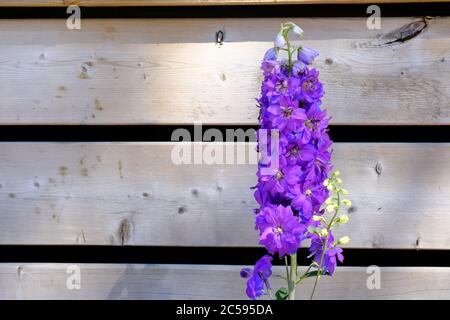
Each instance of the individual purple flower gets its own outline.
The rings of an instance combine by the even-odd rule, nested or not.
[[[302,171],[301,167],[296,165],[290,166],[284,164],[286,161],[284,157],[280,157],[280,165],[279,169],[273,170],[271,175],[265,175],[258,172],[260,184],[258,188],[261,188],[262,192],[267,192],[273,196],[278,193],[282,193],[288,191],[289,187],[294,185],[298,183],[300,179],[300,175]],[[260,198],[263,199],[263,196]]]
[[[328,191],[323,185],[318,183],[314,184],[306,182],[301,186],[296,186],[293,192],[295,196],[292,201],[292,207],[299,211],[299,213],[303,219],[307,220],[311,219],[313,212],[319,208],[323,202],[327,199],[328,195]]]
[[[319,264],[322,258],[322,266],[324,271],[330,275],[333,275],[337,265],[337,261],[343,262],[344,258],[342,254],[343,249],[334,245],[334,237],[331,230],[328,235],[326,246],[327,249],[323,255],[323,259],[322,256],[324,243],[325,239],[324,238],[314,234],[311,240],[311,244],[309,250],[311,253],[309,257],[313,256],[316,263]]]
[[[286,40],[282,33],[278,33],[274,41],[274,43],[275,47],[280,48],[284,48],[286,45]]]
[[[301,99],[309,103],[311,103],[318,99],[320,99],[323,95],[323,88],[322,84],[318,80],[319,72],[315,69],[311,69],[303,79],[301,84],[300,99]]]
[[[294,101],[287,97],[284,96],[279,98],[279,105],[271,105],[267,110],[269,114],[268,116],[272,123],[273,128],[281,130],[287,128],[291,130],[295,130],[298,124],[304,122],[307,118],[304,110],[297,107]]]
[[[240,273],[241,277],[248,279],[246,292],[248,297],[252,299],[255,299],[262,295],[267,294],[265,290],[266,285],[270,290],[270,285],[268,281],[269,278],[272,274],[272,266],[271,262],[273,258],[269,255],[265,255],[257,262],[252,270],[249,268],[243,268]]]
[[[300,47],[298,50],[298,60],[302,62],[307,65],[311,64],[313,61],[319,54],[318,52],[312,49],[305,47]]]
[[[277,58],[278,52],[276,48],[272,48],[268,50],[267,50],[264,56],[264,61],[272,60],[276,60]]]
[[[265,246],[268,251],[272,254],[278,253],[280,257],[281,257],[287,254],[293,254],[300,247],[301,241],[305,239],[305,235],[306,227],[299,222],[299,218],[294,215],[290,206],[286,207],[280,205],[276,208],[265,208],[256,216],[256,226],[260,233],[260,244]]]

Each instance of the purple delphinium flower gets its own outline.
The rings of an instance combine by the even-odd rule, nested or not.
[[[319,54],[319,53],[312,49],[305,47],[300,47],[298,50],[298,60],[308,65],[312,63],[312,62]]]
[[[272,273],[272,266],[271,262],[273,258],[269,255],[265,255],[257,262],[252,270],[249,268],[243,268],[240,273],[241,277],[248,279],[246,292],[248,297],[252,299],[255,299],[262,295],[266,294],[265,288],[266,284],[269,289],[270,287],[268,280]]]
[[[265,246],[268,251],[272,254],[278,253],[280,257],[281,257],[287,254],[292,254],[296,252],[305,236],[306,227],[299,222],[299,218],[293,215],[291,208],[280,205],[276,208],[265,208],[256,216],[256,226],[260,233],[260,244]]]
[[[302,78],[300,94],[300,98],[305,101],[311,103],[318,99],[320,99],[323,95],[323,88],[322,84],[318,80],[319,72],[315,69],[310,69],[306,76]]]
[[[316,263],[320,264],[320,260],[322,259],[322,266],[326,273],[333,275],[338,261],[343,262],[344,258],[342,254],[343,250],[335,245],[333,245],[334,241],[334,238],[330,230],[327,241],[326,245],[327,249],[322,257],[324,242],[324,238],[314,234],[311,238],[311,244],[309,250],[311,253],[309,257],[313,256]]]
[[[292,207],[298,210],[301,217],[308,220],[312,217],[313,212],[318,210],[324,201],[327,199],[328,195],[327,189],[321,184],[313,184],[307,181],[303,185],[293,188],[293,193],[295,196],[292,201]]]

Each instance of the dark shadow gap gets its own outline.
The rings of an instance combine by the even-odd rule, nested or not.
[[[26,125],[24,126],[0,126],[0,141],[5,142],[21,141],[36,142],[43,142],[47,141],[56,142],[163,142],[172,141],[172,134],[177,129],[186,129],[192,140],[196,140],[194,126],[184,126],[166,125],[162,126],[144,125],[121,125],[117,126],[101,125],[85,125],[81,126],[73,125],[68,126],[52,125]],[[450,126],[356,126],[330,125],[330,136],[334,142],[450,142]],[[247,131],[252,138],[245,141],[255,141],[254,133],[258,126],[223,125],[219,126],[205,126],[197,128],[201,138],[208,129],[218,129],[225,140],[227,133],[240,129]]]
[[[241,18],[258,17],[360,17],[370,16],[366,12],[368,4],[307,4],[303,5],[253,5],[231,6],[184,6],[156,7],[81,7],[81,17],[84,18],[216,18],[237,17]],[[381,17],[420,16],[441,16],[450,15],[450,3],[395,3],[393,4],[377,4],[381,9]],[[65,19],[71,15],[66,13],[66,7],[27,7],[13,8],[3,7],[0,11],[0,19],[27,19],[38,18]]]
[[[168,247],[128,246],[86,246],[78,245],[72,246],[66,245],[62,246],[28,245],[2,245],[0,249],[0,262],[19,263],[35,262],[40,263],[134,263],[157,264],[213,264],[236,265],[252,265],[266,252],[263,248],[197,247]],[[344,249],[344,266],[366,266],[370,265],[400,267],[404,266],[429,267],[450,267],[450,250],[403,250],[377,249]],[[300,249],[299,263],[306,266],[309,262],[307,249]],[[284,260],[274,259],[274,264],[282,265]]]

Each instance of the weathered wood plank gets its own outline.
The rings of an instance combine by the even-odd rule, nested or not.
[[[0,20],[0,124],[183,124],[201,121],[210,124],[256,124],[257,114],[254,98],[258,96],[260,79],[259,62],[266,49],[271,46],[272,39],[283,19],[267,19],[82,19],[82,31],[67,30],[64,20]],[[306,31],[305,44],[322,52],[317,62],[326,91],[324,103],[330,110],[334,124],[450,124],[450,18],[436,18],[425,22],[412,18],[382,18],[382,30],[368,30],[365,18],[295,18]],[[215,32],[225,30],[225,42],[221,46],[215,44]],[[402,37],[417,35],[404,43]]]
[[[255,5],[288,4],[372,4],[371,0],[0,0],[0,6],[11,7],[29,7],[52,6],[67,6],[71,4],[82,6],[191,6],[214,5]],[[410,3],[443,2],[447,0],[380,0],[376,3],[399,3],[406,2]]]
[[[256,205],[250,189],[256,182],[256,166],[252,164],[208,165],[175,165],[170,161],[173,144],[163,143],[0,143],[0,244],[172,245],[177,246],[257,246],[257,236],[254,230],[252,210]],[[345,232],[352,238],[351,247],[372,248],[389,248],[450,249],[450,236],[448,232],[450,199],[450,144],[404,144],[336,143],[334,151],[334,166],[340,169],[354,204],[354,210],[350,213],[351,223],[340,230],[342,236]],[[197,156],[202,151],[194,148]]]
[[[239,277],[240,266],[189,265],[83,264],[77,265],[80,275],[81,290],[68,290],[66,283],[74,268],[68,270],[69,264],[15,264],[0,264],[0,299],[197,299],[201,300],[220,299],[245,299],[245,280]],[[381,286],[379,290],[375,289],[369,290],[366,285],[369,275],[363,267],[339,267],[333,278],[324,278],[320,281],[315,295],[316,299],[450,299],[450,268],[421,267],[388,267],[380,268]],[[306,279],[298,293],[298,299],[307,299],[312,287],[312,279]],[[273,272],[283,274],[284,268],[275,267]],[[272,282],[274,288],[281,284],[274,278]]]

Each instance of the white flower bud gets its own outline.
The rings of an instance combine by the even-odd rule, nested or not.
[[[335,206],[333,204],[329,204],[331,205],[326,206],[326,211],[329,213],[333,213],[335,209]]]
[[[353,206],[352,205],[352,202],[350,200],[346,199],[345,199],[341,202],[343,202],[343,204],[349,207]]]
[[[274,43],[276,48],[284,48],[286,45],[286,41],[282,33],[280,33],[282,32],[278,33],[275,39]]]
[[[348,215],[343,215],[338,218],[338,222],[344,224],[348,222],[349,220],[349,219]]]
[[[327,187],[328,192],[329,191],[331,191],[335,188],[331,185],[333,184],[329,184]]]
[[[325,237],[329,234],[328,233],[327,229],[323,228],[320,232],[320,235],[324,237]]]
[[[329,184],[329,179],[325,179],[323,183],[323,184],[326,188]]]
[[[348,190],[344,189],[341,189],[342,194],[347,195],[349,194]]]
[[[349,244],[350,240],[351,239],[347,236],[343,236],[345,237],[341,237],[338,241],[338,244],[342,245],[346,245]]]
[[[298,25],[294,24],[293,25],[292,31],[295,35],[296,34],[300,36],[303,36],[304,32]]]

